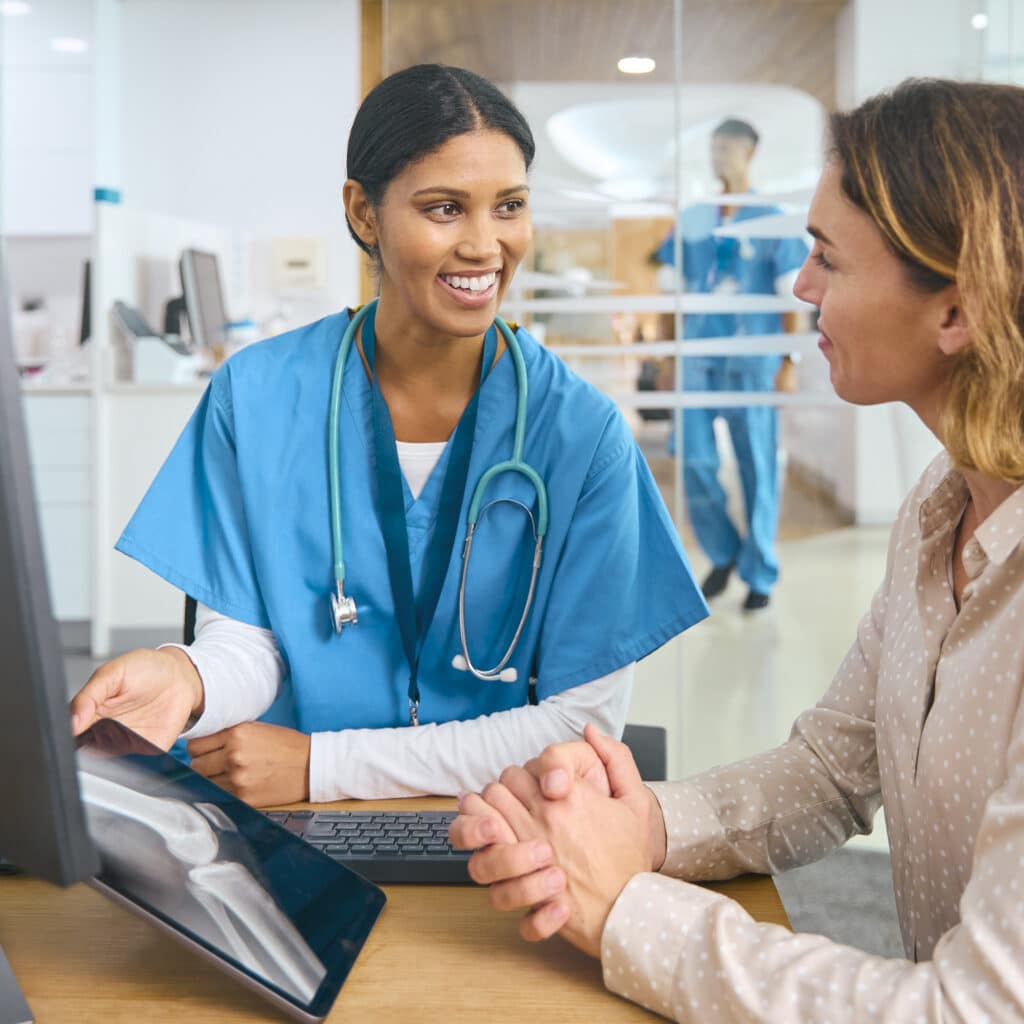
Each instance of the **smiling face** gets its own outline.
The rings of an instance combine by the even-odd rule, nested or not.
[[[532,235],[525,162],[517,143],[500,131],[480,130],[458,136],[411,164],[390,182],[378,207],[369,214],[369,242],[379,247],[381,308],[388,307],[389,317],[433,334],[454,337],[480,337],[492,323],[512,277],[529,246]]]
[[[809,210],[808,229],[816,240],[794,286],[795,295],[819,308],[819,346],[829,363],[832,386],[840,397],[857,405],[901,401],[912,407],[930,427],[935,428],[948,385],[951,357],[964,343],[963,319],[955,283],[938,292],[927,293],[909,282],[905,264],[891,251],[871,217],[847,199],[841,188],[841,168],[833,161],[827,165]]]

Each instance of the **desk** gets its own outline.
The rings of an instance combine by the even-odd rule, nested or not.
[[[517,934],[518,914],[498,914],[489,908],[485,891],[475,887],[388,886],[388,901],[335,1005],[329,1021],[499,1024],[503,1022],[605,1022],[655,1020],[652,1014],[609,993],[603,986],[600,965],[557,938],[541,945],[524,943]],[[82,884],[64,891],[28,877],[0,877],[0,941],[39,1024],[224,1024],[285,1020],[270,1006],[156,930]],[[771,878],[750,876],[713,886],[739,901],[756,919],[789,925]],[[374,804],[339,803],[332,808],[400,807],[404,810],[452,808],[452,800],[427,798]]]

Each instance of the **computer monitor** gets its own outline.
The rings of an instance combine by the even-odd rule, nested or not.
[[[0,669],[0,779],[4,779],[3,805],[0,809],[0,855],[30,873],[62,885],[71,884],[94,874],[100,863],[89,836],[80,799],[63,664],[56,624],[52,616],[28,455],[6,288],[0,274],[0,651],[4,652]]]
[[[0,676],[0,778],[4,779],[3,806],[0,810],[0,855],[24,870],[63,886],[94,876],[100,867],[99,855],[90,838],[80,797],[62,658],[50,605],[41,542],[36,520],[34,490],[29,465],[5,280],[0,272],[0,650],[3,654]],[[5,1022],[27,1020],[27,1005],[0,948],[0,1018]]]
[[[83,268],[82,299],[79,338],[79,344],[84,346],[90,338],[92,332],[91,323],[91,260],[85,260]]]
[[[182,254],[179,266],[187,318],[194,345],[205,347],[224,344],[227,339],[227,326],[229,321],[225,305],[218,260],[215,254],[195,249],[185,249]]]

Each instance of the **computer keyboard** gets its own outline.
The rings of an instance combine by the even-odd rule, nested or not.
[[[271,811],[268,816],[335,860],[351,868],[369,880],[385,884],[472,884],[468,872],[469,851],[454,850],[447,842],[448,828],[456,812],[430,811],[393,813],[381,812]]]

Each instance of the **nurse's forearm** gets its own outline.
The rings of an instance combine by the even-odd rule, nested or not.
[[[317,802],[349,798],[378,799],[427,794],[452,795],[483,788],[509,766],[523,764],[551,744],[581,737],[584,725],[591,721],[607,734],[621,736],[630,700],[635,670],[633,663],[604,677],[557,694],[535,706],[525,706],[469,720],[391,729],[365,729],[313,734],[310,755],[310,800]]]

